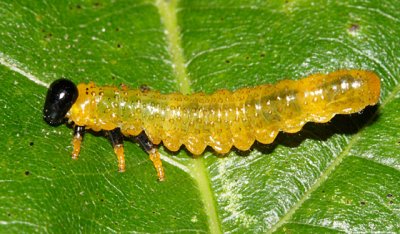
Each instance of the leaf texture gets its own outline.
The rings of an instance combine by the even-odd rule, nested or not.
[[[378,2],[373,0],[335,1],[161,1],[32,1],[20,2],[4,0],[0,2],[0,116],[2,156],[0,160],[0,232],[95,232],[198,233],[333,232],[400,232],[400,86],[399,53],[400,15],[397,1]],[[217,155],[208,148],[201,157],[194,158],[184,149],[172,153],[161,147],[167,179],[163,184],[156,181],[156,174],[146,153],[135,143],[125,143],[127,172],[118,174],[116,160],[109,141],[100,134],[86,134],[79,160],[70,159],[72,130],[69,126],[50,127],[42,119],[42,109],[48,84],[60,77],[67,77],[76,83],[93,81],[100,85],[127,85],[134,89],[144,85],[164,93],[176,92],[189,93],[200,91],[208,93],[224,88],[231,90],[289,79],[298,79],[314,73],[327,73],[341,69],[373,70],[381,77],[382,87],[379,105],[350,116],[338,116],[326,124],[307,124],[300,133],[279,135],[271,145],[256,144],[247,152],[233,151],[225,156]]]

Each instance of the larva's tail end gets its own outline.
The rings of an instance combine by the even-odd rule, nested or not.
[[[366,70],[344,70],[340,72],[342,72],[350,74],[351,76],[356,78],[362,80],[363,86],[364,86],[363,90],[365,91],[361,94],[366,95],[367,99],[365,99],[366,103],[364,104],[372,106],[375,105],[379,102],[381,85],[380,84],[380,78],[375,72]]]
[[[380,84],[380,77],[376,74],[374,72],[368,71],[366,72],[366,76],[368,79],[368,83],[370,95],[370,105],[375,105],[379,102],[381,85]]]

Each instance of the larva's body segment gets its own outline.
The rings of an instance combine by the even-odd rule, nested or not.
[[[273,85],[263,85],[251,88],[243,88],[233,92],[221,90],[209,95],[198,93],[187,95],[177,93],[169,94],[161,94],[157,91],[121,90],[115,87],[99,87],[91,83],[78,85],[79,96],[66,116],[77,125],[92,129],[96,131],[120,128],[123,134],[136,136],[143,130],[154,144],[163,143],[169,150],[176,151],[184,144],[192,154],[201,154],[207,146],[211,146],[217,153],[226,153],[234,146],[241,150],[248,150],[256,139],[264,144],[271,143],[275,138],[279,131],[292,132],[298,132],[306,122],[316,122],[323,123],[328,121],[336,114],[346,114],[358,112],[370,105],[374,105],[378,102],[380,91],[380,82],[378,76],[371,72],[358,70],[341,70],[325,75],[319,73],[297,81],[285,80]]]

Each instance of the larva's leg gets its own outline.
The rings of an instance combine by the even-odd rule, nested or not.
[[[159,152],[157,148],[153,148],[149,151],[148,151],[150,158],[151,162],[152,161],[155,168],[157,172],[157,174],[159,181],[164,181],[165,177],[164,168],[163,170],[162,162],[160,158],[160,156]]]
[[[123,136],[120,130],[120,128],[115,128],[114,130],[110,130],[108,133],[110,139],[114,149],[114,151],[117,157],[118,161],[118,166],[119,172],[124,172],[125,170],[125,164],[124,151],[123,140]]]
[[[78,159],[79,153],[80,153],[81,143],[83,139],[83,137],[85,133],[85,126],[80,126],[76,125],[74,128],[74,134],[72,143],[73,145],[72,159]]]
[[[155,168],[157,172],[157,174],[159,181],[163,181],[165,179],[165,175],[164,171],[158,150],[148,138],[146,134],[143,132],[136,137],[139,142],[149,155],[150,156],[150,160],[152,161]]]

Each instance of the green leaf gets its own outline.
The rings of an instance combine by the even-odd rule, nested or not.
[[[300,232],[309,233],[332,232],[400,232],[400,70],[398,65],[400,61],[400,14],[398,1],[250,1],[95,1],[20,1],[2,0],[0,4],[0,120],[1,132],[0,151],[0,232],[132,232],[231,233]],[[59,77],[67,77],[76,83],[93,81],[100,85],[126,84],[133,88],[145,84],[164,93],[179,91],[185,93],[203,91],[208,93],[224,88],[230,90],[288,79],[298,79],[314,73],[328,73],[342,68],[372,70],[381,77],[382,84],[380,104],[359,114],[335,117],[329,124],[307,124],[303,130],[294,134],[281,133],[272,145],[255,144],[249,152],[233,151],[225,157],[216,156],[210,149],[201,157],[195,159],[183,149],[174,154],[161,147],[167,179],[163,183],[156,182],[156,174],[146,153],[135,143],[125,143],[127,172],[118,174],[116,159],[108,140],[100,134],[86,134],[79,160],[70,159],[72,129],[66,126],[50,127],[42,119],[42,109],[47,85]]]

